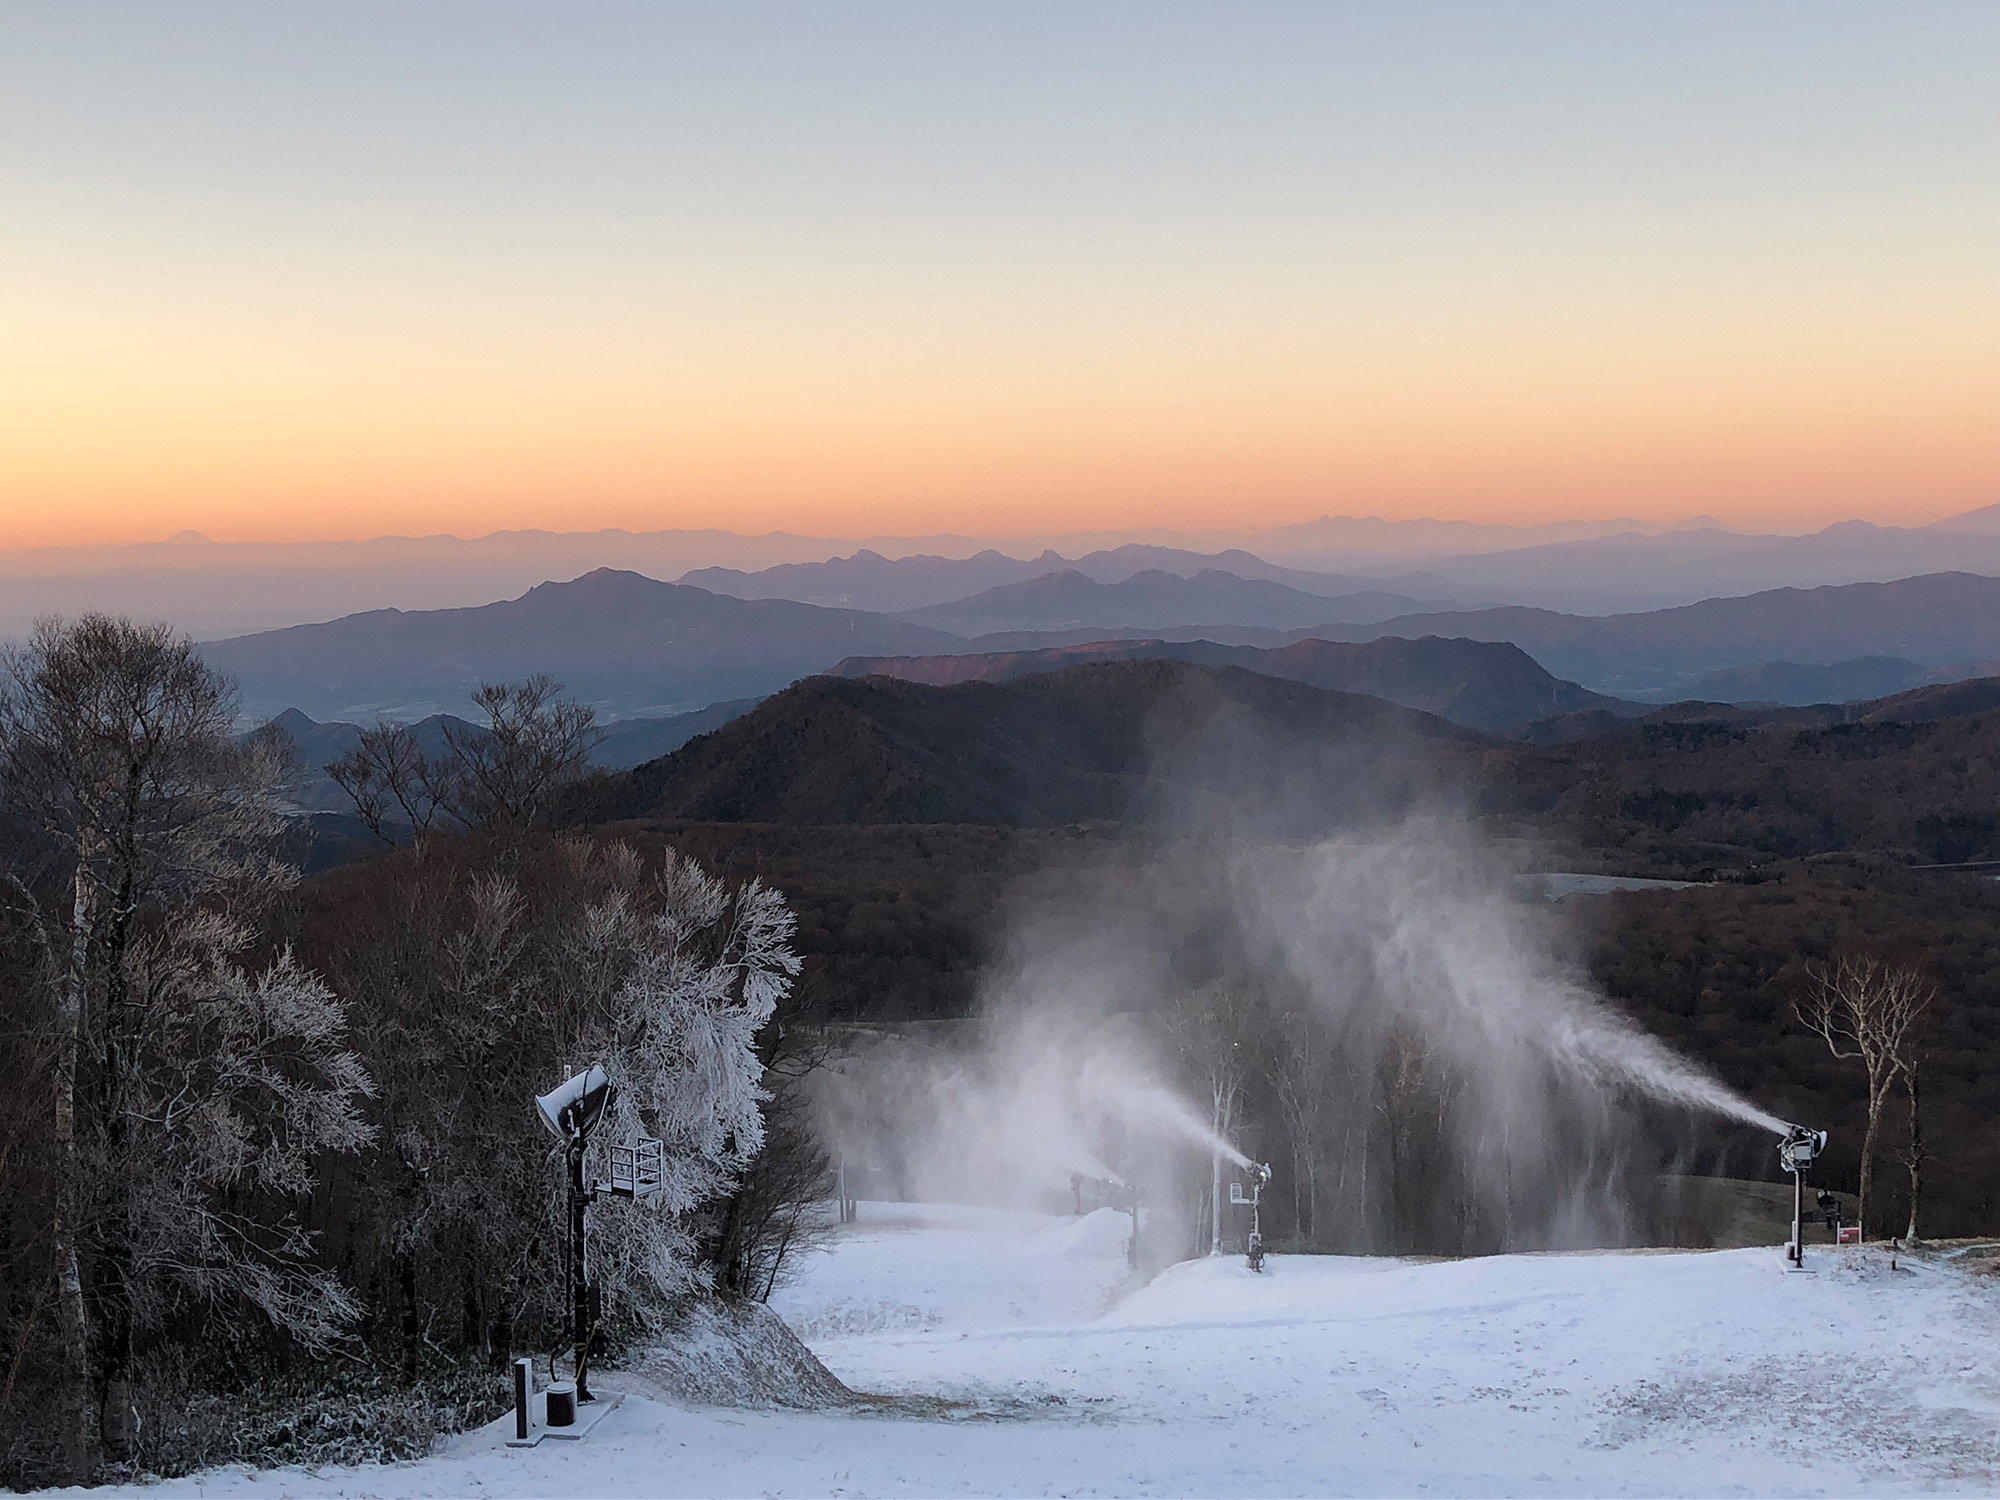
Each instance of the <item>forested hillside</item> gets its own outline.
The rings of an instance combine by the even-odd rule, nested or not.
[[[618,813],[699,820],[802,823],[979,823],[1031,827],[1132,817],[1181,782],[1176,755],[1258,754],[1257,745],[1224,743],[1239,732],[1290,761],[1305,753],[1324,763],[1322,816],[1343,804],[1355,815],[1390,815],[1420,796],[1467,784],[1483,756],[1484,740],[1439,719],[1365,696],[1334,693],[1229,667],[1209,668],[1169,660],[1087,665],[1007,682],[932,687],[885,678],[809,678],[718,731],[632,772],[615,806]]]
[[[801,824],[978,823],[1026,827],[1152,817],[1190,764],[1174,747],[1245,756],[1241,769],[1295,777],[1304,826],[1358,809],[1379,817],[1424,796],[1456,795],[1485,816],[1531,819],[1536,830],[1635,872],[1683,874],[1828,853],[1877,852],[1935,864],[2000,858],[2000,684],[1985,680],[1917,690],[1869,705],[1764,712],[1702,706],[1663,710],[1548,746],[1485,737],[1365,696],[1327,692],[1243,671],[1142,659],[942,688],[880,677],[808,680],[614,785],[608,815]],[[1241,709],[1260,727],[1232,752],[1203,739]]]

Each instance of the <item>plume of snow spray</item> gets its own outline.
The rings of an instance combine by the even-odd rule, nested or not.
[[[1157,1075],[1137,1069],[1131,1054],[1101,1053],[1084,1058],[1079,1080],[1082,1093],[1113,1111],[1128,1128],[1134,1127],[1174,1138],[1246,1168],[1252,1165],[1251,1159],[1204,1121],[1189,1102],[1162,1083]]]
[[[1786,1126],[1632,1023],[1557,962],[1517,898],[1505,871],[1461,829],[1431,824],[1400,830],[1395,838],[1331,839],[1300,849],[1250,851],[1236,860],[1229,883],[1240,916],[1323,1008],[1342,1015],[1363,1004],[1410,1027],[1425,1044],[1443,1051],[1471,1071],[1516,1087],[1506,1075],[1544,1066],[1595,1090],[1641,1094],[1668,1105],[1716,1115],[1783,1135]]]
[[[1637,1231],[1632,1195],[1649,1181],[1642,1101],[1784,1134],[1787,1127],[1618,1013],[1559,957],[1560,920],[1548,905],[1523,901],[1510,869],[1472,833],[1471,821],[1385,793],[1370,819],[1369,767],[1420,761],[1408,745],[1346,746],[1330,761],[1319,742],[1274,744],[1235,712],[1178,715],[1224,732],[1205,744],[1196,731],[1156,762],[1153,785],[1188,793],[1154,810],[1155,839],[1115,850],[1099,868],[1072,869],[1012,912],[1003,959],[987,973],[977,1040],[952,1049],[911,1045],[867,1069],[867,1110],[833,1098],[830,1133],[894,1168],[902,1192],[1045,1205],[1071,1174],[1142,1185],[1146,1203],[1196,1230],[1212,1153],[1248,1166],[1231,1112],[1241,1095],[1243,1059],[1258,1058],[1263,1155],[1277,1153],[1299,1235],[1324,1248],[1445,1252],[1626,1242]],[[1321,787],[1338,788],[1333,829],[1302,840]],[[1189,995],[1217,996],[1190,1029]],[[1185,1254],[1206,1241],[1206,1227],[1181,1239]]]

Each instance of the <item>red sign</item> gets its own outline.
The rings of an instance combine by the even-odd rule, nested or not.
[[[1838,1229],[1838,1242],[1842,1244],[1857,1243],[1861,1242],[1861,1226],[1857,1225],[1841,1225]]]

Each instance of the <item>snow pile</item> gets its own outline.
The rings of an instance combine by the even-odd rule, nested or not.
[[[1034,1253],[1045,1258],[1064,1260],[1125,1262],[1133,1221],[1128,1213],[1106,1207],[1097,1209],[1076,1219],[1043,1230],[1035,1236],[1032,1247]]]
[[[821,1408],[840,1406],[852,1399],[852,1394],[769,1308],[755,1304],[733,1304],[707,1298],[690,1300],[652,1347],[599,1378],[603,1385],[683,1405]]]

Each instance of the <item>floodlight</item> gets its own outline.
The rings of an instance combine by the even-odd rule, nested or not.
[[[603,1066],[595,1064],[573,1076],[548,1093],[536,1098],[537,1109],[546,1127],[560,1139],[581,1141],[588,1138],[601,1119],[616,1093]]]

